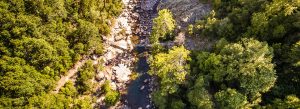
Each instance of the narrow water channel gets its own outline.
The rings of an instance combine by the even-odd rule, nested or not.
[[[140,76],[129,84],[127,94],[124,101],[127,106],[132,109],[151,109],[155,108],[151,100],[150,95],[152,91],[153,88],[151,83],[152,79],[152,77],[147,73],[149,69],[149,66],[147,62],[147,55],[143,55],[149,53],[149,49],[146,48],[146,46],[136,46],[135,49],[138,54],[138,61],[136,65],[136,71]],[[139,27],[141,31],[137,34],[139,37],[139,44],[141,45],[145,45],[149,44],[149,37],[151,33],[152,27],[152,20],[157,16],[157,12],[156,8],[159,3],[160,0],[140,0],[142,1],[137,4],[136,10],[139,10],[140,19],[139,20]],[[153,9],[145,9],[149,7]]]

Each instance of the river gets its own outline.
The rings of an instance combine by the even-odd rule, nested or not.
[[[149,66],[147,62],[148,55],[149,51],[146,46],[137,46],[136,45],[135,50],[138,54],[138,62],[136,63],[136,67],[135,71],[141,75],[135,80],[134,80],[129,84],[127,94],[122,98],[122,102],[132,109],[151,109],[155,108],[151,100],[150,94],[151,94],[153,87],[152,83],[153,81],[152,77],[147,73],[149,69]],[[135,11],[139,11],[138,12],[140,16],[138,23],[139,23],[139,27],[138,27],[141,31],[137,34],[139,37],[139,44],[142,45],[148,45],[149,43],[149,37],[151,33],[152,28],[152,24],[153,18],[157,17],[157,12],[156,8],[159,3],[159,0],[140,0],[142,1],[137,4]]]

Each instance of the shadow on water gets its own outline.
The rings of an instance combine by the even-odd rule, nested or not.
[[[125,104],[132,109],[140,109],[138,108],[147,109],[151,109],[155,108],[149,96],[150,96],[151,92],[150,90],[153,88],[151,84],[150,85],[150,80],[153,78],[147,73],[150,68],[147,62],[147,55],[144,54],[147,54],[149,51],[149,49],[144,46],[137,46],[136,45],[135,50],[138,54],[138,62],[136,63],[136,67],[135,71],[140,75],[136,80],[134,80],[129,84],[127,93],[124,97]],[[152,16],[156,16],[157,15],[157,11],[156,8],[158,5],[160,1],[161,0],[156,0],[156,1],[153,7],[153,10],[145,10],[140,13],[141,17],[140,21],[143,17],[147,17],[149,19],[145,19],[149,22],[152,22]],[[139,40],[141,41],[149,37],[150,36],[140,34],[139,36]],[[143,22],[140,22],[141,26],[140,28],[144,26],[150,26],[146,23],[145,25]],[[143,1],[152,1],[150,0],[140,0]],[[151,29],[152,27],[148,28]]]
[[[136,51],[140,54],[138,62],[136,64],[136,72],[140,75],[137,79],[133,81],[129,84],[128,91],[126,97],[128,105],[127,103],[127,105],[133,109],[137,109],[140,107],[142,107],[144,109],[148,106],[150,109],[149,105],[150,107],[151,102],[150,101],[149,95],[151,92],[149,91],[150,87],[149,85],[149,81],[151,78],[152,77],[148,74],[147,73],[149,69],[149,66],[147,62],[147,58],[145,55],[141,55],[145,52],[147,52],[147,50],[143,47],[136,47]]]

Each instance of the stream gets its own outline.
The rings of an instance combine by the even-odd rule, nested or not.
[[[147,55],[144,55],[149,53],[149,48],[148,50],[146,46],[136,46],[135,49],[138,55],[138,62],[136,63],[136,67],[135,71],[139,74],[139,77],[135,80],[134,80],[129,84],[127,94],[122,98],[122,102],[130,108],[133,109],[151,109],[155,108],[151,100],[151,96],[150,95],[153,89],[153,78],[147,73],[149,69],[149,66],[147,62]],[[152,27],[152,20],[157,16],[157,12],[156,8],[159,3],[159,0],[141,0],[137,5],[135,10],[139,13],[140,17],[138,23],[139,27],[138,27],[141,31],[135,34],[140,37],[139,38],[139,44],[141,45],[145,45],[149,44],[149,37],[151,33]]]

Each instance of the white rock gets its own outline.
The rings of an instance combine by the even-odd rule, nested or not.
[[[143,86],[139,89],[142,90],[146,87],[144,86]]]
[[[110,85],[113,90],[117,90],[117,86],[115,82],[111,82]]]
[[[114,66],[113,69],[114,70],[115,70],[116,77],[119,83],[120,82],[125,82],[129,80],[130,80],[129,76],[131,73],[130,69],[126,66],[123,64],[119,64],[118,66]]]
[[[108,52],[103,56],[108,60],[109,60],[113,59],[113,55],[112,52],[108,51],[110,52]]]
[[[117,42],[115,42],[115,46],[116,45],[124,49],[127,49],[128,48],[128,44],[125,40],[121,40]]]

